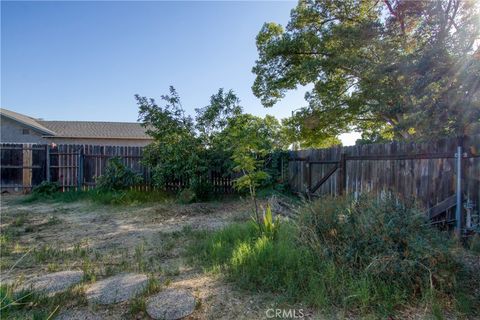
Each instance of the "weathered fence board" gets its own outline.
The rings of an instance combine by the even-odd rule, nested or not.
[[[21,145],[15,144],[2,144],[1,153],[1,162],[0,164],[1,170],[0,174],[1,178],[1,185],[2,189],[11,189],[30,190],[33,186],[38,184],[44,180],[45,164],[45,146],[26,144]]]
[[[87,190],[96,187],[96,178],[103,174],[109,159],[116,156],[120,157],[125,164],[143,177],[144,184],[137,186],[141,189],[147,189],[151,187],[151,173],[149,169],[142,165],[143,147],[123,146],[73,145],[74,144],[52,146],[48,145],[14,144],[1,144],[1,190],[8,190],[29,192],[33,186],[37,185],[44,181],[58,182],[63,191],[74,190]],[[211,171],[209,179],[213,186],[213,191],[217,193],[234,193],[233,177],[227,177],[219,172]],[[165,189],[172,191],[177,191],[188,186],[189,182],[187,178],[181,179],[172,179],[166,182]]]
[[[58,182],[64,191],[76,189],[80,189],[87,190],[95,187],[96,183],[96,178],[103,174],[108,160],[113,157],[120,157],[126,166],[129,167],[142,176],[144,181],[144,186],[150,185],[150,171],[140,163],[142,156],[143,147],[124,146],[106,146],[84,145],[57,145],[48,149],[50,161],[49,171],[51,181]]]
[[[394,142],[382,144],[359,145],[339,148],[319,149],[292,151],[290,156],[289,173],[289,183],[292,190],[296,192],[308,193],[312,188],[327,175],[334,165],[341,162],[343,153],[345,157],[345,176],[342,175],[341,166],[313,193],[317,195],[337,195],[343,191],[347,194],[357,195],[366,192],[375,192],[379,193],[387,191],[395,193],[406,199],[416,199],[419,204],[429,208],[441,202],[455,193],[455,154],[459,139],[452,138],[421,143],[409,142]],[[480,202],[480,136],[464,137],[462,142],[464,153],[462,162],[463,172],[462,177],[463,195],[465,200],[472,201],[478,206]]]

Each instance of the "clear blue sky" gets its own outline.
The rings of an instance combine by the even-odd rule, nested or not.
[[[257,57],[255,37],[265,21],[274,21],[285,25],[296,2],[42,2],[1,2],[1,107],[36,117],[56,120],[137,121],[137,109],[133,95],[137,93],[150,97],[157,98],[168,91],[169,84],[175,86],[181,96],[184,108],[191,114],[195,108],[206,106],[210,96],[221,87],[234,90],[241,100],[246,111],[258,115],[271,114],[281,118],[288,116],[293,110],[304,105],[304,90],[298,90],[288,95],[286,99],[271,109],[265,109],[251,91],[254,75],[250,72]]]

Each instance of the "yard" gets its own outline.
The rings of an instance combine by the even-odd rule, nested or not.
[[[37,202],[30,204],[21,203],[22,196],[2,196],[2,239],[2,283],[21,283],[38,276],[65,270],[82,270],[84,274],[82,282],[71,290],[70,294],[62,294],[61,298],[33,301],[29,299],[9,313],[9,318],[47,318],[54,310],[61,315],[66,311],[67,319],[78,319],[95,314],[101,319],[117,319],[121,318],[148,319],[143,304],[148,295],[126,302],[104,306],[89,304],[85,297],[85,291],[91,283],[125,272],[132,272],[148,275],[152,293],[169,288],[184,288],[195,297],[196,304],[191,319],[220,319],[243,318],[247,319],[264,318],[266,309],[278,303],[272,296],[245,292],[209,273],[204,273],[200,268],[192,267],[185,255],[186,249],[200,231],[218,229],[230,223],[249,219],[248,205],[245,201],[236,199],[223,202],[196,203],[184,205],[171,202],[125,206],[100,205],[85,201],[69,203]]]
[[[473,252],[456,249],[453,256],[432,254],[426,261],[455,257],[465,262],[466,269],[458,269],[448,261],[436,261],[426,271],[415,267],[413,271],[403,264],[405,260],[398,260],[409,278],[413,273],[422,278],[429,273],[435,289],[432,293],[413,293],[414,300],[409,301],[399,279],[389,278],[379,281],[348,276],[348,259],[337,266],[344,269],[331,270],[328,260],[318,262],[303,245],[296,244],[294,233],[286,229],[271,238],[265,229],[264,236],[254,235],[250,243],[248,224],[251,220],[251,202],[237,197],[201,203],[179,204],[178,199],[166,198],[162,201],[116,205],[102,204],[85,198],[72,201],[44,200],[26,201],[26,196],[2,196],[2,258],[1,262],[2,296],[2,319],[151,319],[147,312],[150,299],[157,294],[173,292],[185,293],[194,298],[190,301],[193,312],[186,319],[270,319],[275,310],[292,310],[301,318],[347,318],[354,319],[391,317],[400,319],[439,318],[472,318],[478,313],[479,256]],[[92,288],[106,288],[112,295],[112,288],[104,282],[126,274],[145,278],[144,286],[127,299],[105,302],[105,293],[100,294],[100,300],[91,299]],[[32,285],[43,276],[56,274],[63,271],[80,272],[81,279],[66,290],[53,295],[47,291],[34,291]],[[342,240],[341,226],[337,225],[334,245],[340,256],[347,256],[341,251],[355,245],[359,257],[376,246],[374,236],[364,252],[358,244],[361,240]],[[180,298],[168,305],[169,311],[184,308],[189,302]],[[329,212],[329,206],[336,205],[340,200],[322,202],[321,212]],[[450,279],[452,270],[469,270],[468,275]],[[363,234],[347,230],[353,237],[369,237],[370,230]],[[375,277],[381,278],[389,268],[387,263]],[[119,291],[127,292],[129,285],[125,279],[125,284],[120,283]],[[322,219],[324,226],[332,225],[327,214]],[[377,268],[368,262],[369,273],[375,274]],[[288,218],[282,217],[282,228],[289,227]],[[407,239],[403,243],[415,251],[415,245]],[[382,232],[382,224],[377,221],[373,227]],[[408,226],[402,226],[404,232],[412,232]],[[291,318],[296,314],[291,313],[280,317]],[[265,207],[266,202],[264,198],[259,205]],[[244,246],[248,243],[252,244],[251,250]],[[311,212],[317,210],[312,203]],[[431,244],[424,243],[425,249]],[[332,236],[329,230],[325,235]]]
[[[90,3],[63,4],[2,4],[2,30],[6,29],[8,68],[9,90],[7,105],[18,105],[18,112],[0,108],[0,181],[1,203],[0,240],[0,319],[263,319],[267,318],[412,319],[480,319],[480,6],[473,0],[301,1],[282,10],[280,3],[233,2],[200,4],[141,3],[119,10]],[[152,88],[174,82],[156,100]],[[64,122],[26,116],[67,117]],[[138,91],[129,103],[125,97]],[[91,115],[98,121],[82,121]],[[235,90],[223,86],[236,83]]]

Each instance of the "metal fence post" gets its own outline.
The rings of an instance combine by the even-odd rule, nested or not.
[[[460,238],[461,234],[462,224],[462,145],[457,146],[456,161],[456,207],[455,218],[456,222],[455,229],[455,234]]]

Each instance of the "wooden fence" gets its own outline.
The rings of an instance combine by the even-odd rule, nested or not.
[[[459,140],[455,139],[443,139],[437,141],[421,143],[407,142],[395,142],[384,144],[361,145],[339,148],[291,151],[288,169],[288,178],[290,187],[293,191],[318,195],[323,194],[335,195],[342,193],[357,195],[366,191],[377,192],[390,191],[406,198],[414,198],[426,208],[432,208],[455,195],[456,178],[455,155]],[[94,188],[96,177],[103,174],[109,157],[120,156],[126,165],[143,176],[146,188],[151,184],[151,172],[141,162],[143,147],[75,145],[60,145],[56,146],[28,144],[1,144],[1,190],[28,191],[43,181],[57,181],[64,190]],[[464,199],[478,208],[480,201],[480,136],[464,137],[461,143],[463,147],[461,185]],[[233,193],[233,179],[211,171],[210,179],[217,193]],[[179,190],[188,184],[187,180],[172,180],[165,185],[168,190]]]
[[[456,154],[459,143],[462,147],[462,167],[461,182],[463,199],[470,206],[476,206],[477,210],[480,202],[480,135],[458,139],[453,138],[422,143],[408,142],[395,142],[384,144],[361,145],[324,149],[315,149],[295,151],[291,151],[289,166],[289,185],[293,191],[316,195],[337,195],[341,193],[356,195],[366,192],[373,192],[378,194],[385,191],[392,192],[406,199],[416,199],[418,203],[427,208],[432,208],[455,195],[456,189]]]
[[[0,144],[1,156],[1,190],[29,192],[35,186],[44,181],[58,182],[63,191],[72,190],[87,190],[95,187],[97,177],[104,173],[109,158],[120,157],[125,165],[142,175],[144,183],[137,188],[151,188],[151,171],[141,163],[143,147],[119,146],[75,145],[70,144],[53,146],[32,144]],[[218,193],[233,193],[233,179],[221,175],[211,171],[210,176],[214,191]],[[176,191],[188,185],[188,180],[173,179],[166,183],[166,190]]]

